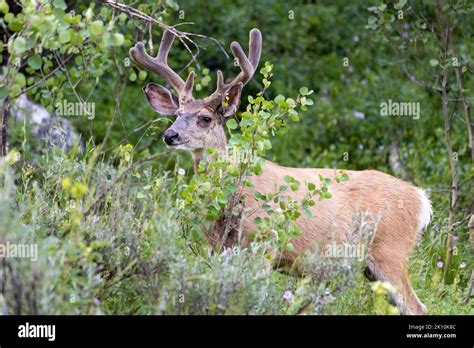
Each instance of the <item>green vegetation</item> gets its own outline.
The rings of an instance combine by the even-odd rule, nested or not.
[[[0,258],[0,313],[12,314],[397,314],[397,310],[386,301],[393,289],[388,283],[371,283],[363,277],[363,260],[302,255],[302,273],[295,274],[292,268],[269,270],[270,248],[292,251],[291,239],[300,233],[292,224],[317,199],[331,199],[326,178],[314,178],[314,183],[300,183],[290,176],[283,178],[287,185],[272,197],[257,194],[259,201],[278,200],[280,210],[259,221],[254,244],[247,249],[227,248],[214,252],[202,234],[224,214],[232,214],[236,188],[245,182],[245,174],[261,172],[260,156],[293,167],[324,167],[341,169],[337,180],[347,181],[343,169],[379,169],[430,190],[434,211],[433,221],[424,233],[409,265],[413,286],[431,314],[474,314],[473,302],[466,301],[474,264],[468,226],[473,207],[474,186],[473,145],[469,137],[469,107],[472,97],[473,5],[461,0],[424,4],[414,1],[358,1],[351,4],[342,0],[321,2],[220,0],[216,1],[122,1],[127,5],[165,24],[190,23],[176,28],[209,37],[189,36],[201,48],[194,62],[185,46],[175,44],[169,56],[169,65],[197,71],[195,95],[203,98],[215,89],[216,69],[222,69],[225,76],[234,76],[238,70],[212,38],[221,41],[226,50],[232,40],[247,44],[249,28],[258,27],[263,33],[263,54],[258,72],[245,88],[239,113],[227,123],[230,153],[248,160],[235,163],[219,157],[198,175],[193,175],[190,154],[168,151],[161,142],[162,134],[172,120],[152,112],[141,89],[148,82],[163,82],[132,64],[127,51],[137,40],[149,40],[151,32],[155,49],[164,30],[106,4],[77,0],[20,1],[23,7],[0,0],[0,24],[7,40],[1,44],[0,101],[3,121],[17,98],[23,94],[53,112],[62,101],[95,103],[95,117],[64,116],[81,132],[85,147],[64,152],[57,148],[44,148],[28,127],[10,117],[6,137],[0,134],[0,242],[38,246],[38,258],[33,262],[27,258]],[[420,103],[420,117],[381,116],[381,103],[390,101]],[[285,191],[306,189],[308,193],[300,203],[285,197]],[[448,41],[441,29],[455,22]],[[211,148],[206,155],[218,156]]]

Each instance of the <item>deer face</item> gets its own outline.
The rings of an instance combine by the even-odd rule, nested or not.
[[[223,96],[216,95],[212,98],[207,98],[198,100],[192,99],[184,100],[179,104],[168,90],[161,86],[150,83],[144,89],[145,94],[150,104],[154,110],[162,114],[172,115],[176,118],[171,126],[164,132],[163,140],[168,147],[193,151],[210,147],[220,147],[225,146],[226,137],[225,139],[224,125],[227,120],[234,115],[240,104],[241,93],[243,85],[239,83],[229,88]]]
[[[168,147],[181,148],[189,150],[206,148],[213,146],[213,139],[222,138],[223,127],[215,113],[201,105],[196,109],[188,107],[184,107],[176,111],[176,119],[173,123],[164,133],[163,140]]]
[[[201,150],[210,147],[226,148],[226,140],[224,128],[225,121],[234,115],[240,104],[242,88],[252,77],[258,65],[261,52],[261,34],[259,30],[253,28],[250,32],[249,49],[249,56],[247,57],[237,42],[231,43],[231,50],[241,69],[241,73],[229,83],[225,83],[221,70],[217,74],[217,87],[214,93],[203,99],[194,99],[192,93],[195,75],[192,71],[188,76],[186,82],[167,65],[167,57],[175,36],[171,30],[165,30],[156,59],[151,57],[146,52],[143,43],[139,42],[130,51],[131,58],[143,68],[157,73],[163,77],[177,93],[178,97],[174,95],[165,87],[152,83],[148,84],[143,90],[152,108],[159,113],[165,115],[171,115],[175,117],[174,123],[165,131],[163,139],[167,146],[178,149],[185,149],[191,151]]]

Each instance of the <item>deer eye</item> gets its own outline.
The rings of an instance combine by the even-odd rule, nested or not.
[[[201,115],[203,116],[198,116],[197,123],[200,127],[205,128],[209,127],[211,123],[212,119],[212,117]]]

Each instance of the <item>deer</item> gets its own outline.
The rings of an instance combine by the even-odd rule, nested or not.
[[[370,280],[388,282],[395,287],[396,293],[392,299],[402,315],[427,315],[427,309],[417,296],[411,285],[408,275],[408,259],[415,247],[418,239],[431,221],[432,207],[426,191],[390,175],[376,170],[347,171],[349,181],[329,184],[332,199],[319,201],[311,208],[312,218],[302,215],[295,222],[302,233],[292,241],[294,248],[292,252],[285,252],[284,257],[290,262],[310,248],[312,244],[327,245],[334,234],[338,240],[346,240],[353,230],[353,217],[359,210],[379,213],[380,218],[372,241],[364,274]],[[163,140],[168,148],[185,150],[191,153],[195,174],[199,175],[198,166],[201,161],[208,161],[205,149],[217,147],[222,155],[227,155],[227,140],[224,127],[227,120],[234,116],[239,108],[243,88],[253,76],[258,66],[262,49],[262,33],[254,27],[249,34],[249,50],[247,56],[238,42],[232,42],[230,46],[233,55],[241,71],[234,79],[225,83],[222,71],[217,70],[217,87],[213,93],[202,99],[193,99],[194,72],[190,72],[185,81],[168,65],[168,55],[176,35],[165,29],[156,57],[149,56],[142,42],[138,42],[128,52],[136,65],[162,77],[177,94],[160,85],[149,83],[142,89],[152,109],[159,114],[172,116],[176,119],[164,133]],[[335,177],[335,170],[328,168],[296,168],[284,167],[265,159],[262,174],[250,176],[251,186],[243,196],[243,206],[258,210],[259,202],[252,196],[256,187],[263,194],[273,192],[276,184],[283,183],[284,175],[290,175],[301,182],[309,182],[320,175],[331,178]],[[243,246],[249,243],[249,233],[256,230],[254,220],[243,216],[239,229]],[[290,193],[297,199],[302,194],[298,191]],[[238,239],[229,238],[231,245]]]

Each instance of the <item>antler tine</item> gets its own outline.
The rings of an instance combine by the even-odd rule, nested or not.
[[[218,70],[217,73],[217,90],[223,89],[224,87],[224,79],[223,74],[221,70]]]
[[[156,59],[160,62],[167,65],[167,60],[170,49],[174,41],[175,35],[170,31],[165,29],[162,38],[158,52]]]
[[[213,95],[221,95],[234,85],[240,82],[244,85],[252,78],[258,65],[260,59],[262,46],[262,37],[261,32],[255,28],[249,32],[249,53],[248,58],[238,42],[232,42],[230,47],[241,69],[241,73],[230,82],[228,83],[224,83],[222,72],[218,70],[217,87]]]
[[[262,35],[260,31],[255,28],[250,31],[249,36],[249,60],[254,69],[255,71],[257,67],[261,56],[262,46]]]
[[[194,83],[195,73],[192,71],[191,71],[188,76],[184,87],[183,89],[182,98],[185,99],[192,98],[192,94]]]
[[[253,75],[254,71],[254,68],[251,64],[244,52],[239,43],[234,41],[230,46],[233,54],[239,65],[242,71],[233,81],[229,83],[229,87],[239,82],[241,82],[245,85],[250,79]]]
[[[175,35],[170,30],[165,30],[161,42],[156,59],[148,55],[142,42],[138,42],[133,48],[131,48],[129,53],[134,61],[143,68],[156,73],[163,77],[179,95],[183,94],[185,85],[185,83],[178,74],[169,67],[167,61],[169,51],[173,43]]]

